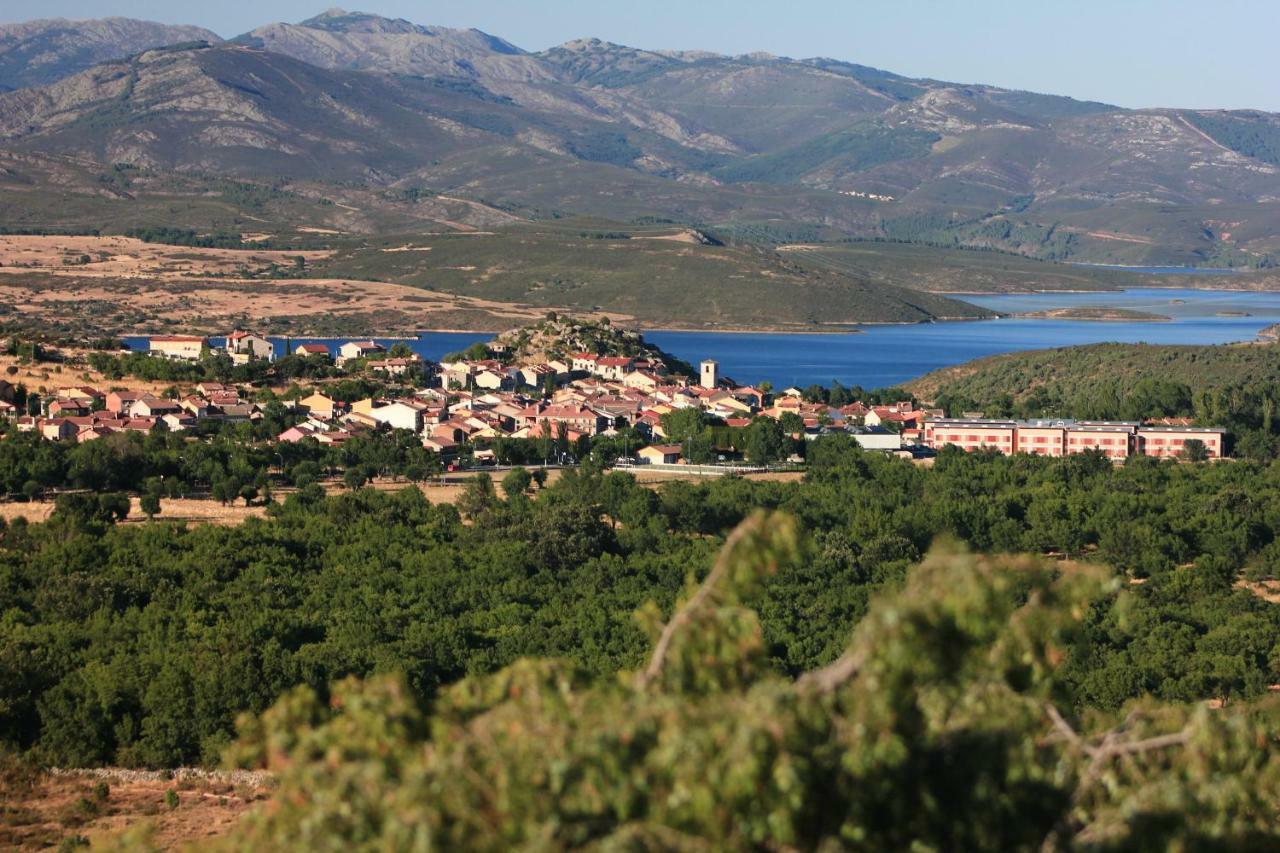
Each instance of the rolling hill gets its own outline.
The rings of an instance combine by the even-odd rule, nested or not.
[[[1247,383],[1261,384],[1280,382],[1280,345],[1269,343],[1232,344],[1219,346],[1126,344],[1108,343],[1004,354],[934,371],[904,386],[923,400],[936,400],[945,395],[982,408],[999,408],[1036,401],[1033,409],[1089,418],[1089,408],[1105,397],[1121,399],[1142,382],[1177,382],[1204,391]]]
[[[496,232],[388,238],[354,250],[342,251],[318,268],[318,274],[336,278],[387,280],[471,298],[587,313],[604,310],[642,327],[739,328],[806,331],[859,322],[924,322],[939,319],[972,319],[990,316],[990,312],[961,301],[802,263],[770,249],[748,245],[720,246],[696,232],[665,226],[602,226],[601,222],[520,223]]]

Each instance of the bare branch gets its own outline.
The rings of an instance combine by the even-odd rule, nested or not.
[[[638,685],[642,690],[654,682],[660,675],[672,642],[678,631],[688,623],[696,612],[712,597],[719,582],[736,556],[736,551],[743,540],[759,528],[760,520],[755,518],[740,524],[730,535],[721,549],[711,571],[701,586],[685,605],[678,610],[664,627],[647,666],[637,679]]]
[[[1046,703],[1045,710],[1055,728],[1067,741],[1087,755],[1090,759],[1079,779],[1072,796],[1072,804],[1079,804],[1113,759],[1185,745],[1190,741],[1191,725],[1178,732],[1132,741],[1125,740],[1126,732],[1142,715],[1135,709],[1119,725],[1103,734],[1098,745],[1091,744],[1078,734],[1052,704]],[[1079,817],[1065,814],[1063,818],[1050,832],[1040,846],[1042,853],[1062,849],[1064,840],[1076,835],[1083,828]]]
[[[824,668],[806,673],[799,678],[796,685],[798,690],[822,693],[830,693],[857,675],[866,662],[867,654],[863,649],[850,649],[835,661]]]
[[[1070,725],[1052,703],[1045,703],[1045,710],[1057,730],[1073,745],[1086,751],[1090,749],[1079,735]]]
[[[1138,741],[1116,743],[1108,747],[1099,749],[1095,760],[1103,760],[1122,755],[1129,755],[1170,748],[1176,746],[1185,746],[1190,740],[1190,732],[1188,728],[1183,731],[1149,738]]]

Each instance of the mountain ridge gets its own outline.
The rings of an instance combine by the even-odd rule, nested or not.
[[[429,27],[403,19],[332,9],[296,24],[270,23],[213,48],[218,69],[189,69],[169,99],[105,103],[95,93],[103,65],[44,87],[0,93],[0,146],[100,157],[181,170],[218,168],[242,177],[287,176],[430,188],[506,204],[614,218],[660,215],[767,236],[817,228],[839,236],[997,249],[1042,258],[1141,264],[1263,264],[1280,252],[1280,116],[1258,111],[1140,110],[992,86],[919,79],[835,59],[646,50],[585,37],[534,54],[480,30]],[[268,72],[307,80],[288,103],[271,103],[251,79]],[[196,127],[204,104],[182,96],[180,83],[233,109],[235,123],[215,114],[209,127]],[[101,122],[109,105],[112,141],[95,141],[66,131],[77,122]],[[771,203],[766,217],[746,212],[782,188],[794,193],[794,202]],[[183,146],[177,127],[216,142],[212,148]],[[128,60],[152,91],[158,66]],[[351,127],[362,123],[381,135],[358,138]],[[156,115],[162,110],[183,118],[168,125]],[[637,205],[636,191],[654,202]],[[285,153],[266,156],[270,144]]]
[[[119,59],[145,50],[188,41],[220,42],[222,38],[208,29],[187,25],[169,25],[123,17],[108,17],[100,19],[72,20],[63,18],[41,19],[13,24],[0,24],[0,88],[17,89],[52,83],[101,63]]]

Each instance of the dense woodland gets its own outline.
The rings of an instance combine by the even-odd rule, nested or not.
[[[1022,558],[977,558],[940,548],[913,571],[902,590],[878,595],[839,658],[793,679],[770,665],[766,635],[751,605],[759,599],[761,582],[806,558],[795,525],[786,515],[757,513],[733,531],[702,586],[688,590],[667,622],[652,604],[637,613],[653,644],[640,667],[619,677],[600,678],[567,660],[527,660],[447,689],[427,708],[397,676],[345,680],[327,698],[304,686],[291,692],[259,719],[246,720],[232,760],[273,771],[281,786],[271,807],[249,815],[220,846],[230,850],[356,846],[371,849],[834,850],[1149,850],[1275,849],[1280,771],[1275,700],[1221,707],[1135,702],[1120,713],[1073,711],[1061,652],[1091,632],[1080,616],[1105,601],[1116,582],[1105,569]]]
[[[763,482],[727,477],[704,483],[673,482],[651,491],[623,472],[604,473],[590,462],[543,489],[522,469],[494,480],[476,476],[456,505],[431,506],[413,487],[395,494],[360,488],[329,498],[313,483],[270,507],[270,519],[188,529],[161,521],[121,526],[109,492],[64,497],[49,523],[8,525],[0,549],[0,741],[55,765],[168,765],[217,761],[239,713],[260,711],[293,686],[305,685],[322,697],[340,677],[402,672],[414,696],[425,700],[464,676],[489,673],[525,657],[566,658],[596,679],[641,664],[649,644],[631,614],[650,600],[667,612],[690,576],[703,577],[722,536],[756,509],[782,510],[798,520],[802,553],[766,581],[757,600],[768,670],[789,676],[830,663],[841,653],[875,592],[895,589],[940,536],[984,552],[1025,552],[1080,558],[1106,566],[1123,582],[1090,606],[1058,669],[1065,708],[1111,711],[1146,694],[1174,702],[1214,698],[1232,703],[1263,695],[1280,673],[1280,609],[1239,583],[1275,578],[1280,567],[1280,469],[1252,464],[1189,465],[1138,458],[1119,468],[1093,454],[1058,460],[942,452],[932,470],[862,452],[849,439],[816,441],[805,482]]]

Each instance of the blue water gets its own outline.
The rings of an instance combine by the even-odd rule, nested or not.
[[[866,388],[885,387],[903,382],[932,370],[1004,352],[1103,342],[1197,344],[1220,344],[1255,339],[1259,330],[1280,321],[1280,293],[1232,292],[1172,289],[1141,289],[1110,293],[1054,293],[959,297],[999,312],[1016,313],[1077,306],[1119,307],[1146,311],[1173,318],[1171,322],[1098,322],[1042,319],[1007,319],[892,326],[864,326],[859,334],[818,334],[812,335],[669,332],[648,332],[645,338],[680,357],[695,362],[708,357],[720,361],[722,374],[746,384],[768,379],[777,387],[836,381]],[[1223,312],[1247,312],[1250,316],[1219,316]]]
[[[1188,344],[1220,344],[1254,339],[1262,328],[1280,322],[1280,293],[1213,291],[1185,289],[1137,289],[1120,292],[967,295],[959,298],[1001,313],[1019,313],[1080,306],[1127,308],[1172,317],[1171,322],[1103,322],[1008,318],[996,320],[860,327],[857,334],[817,334],[813,335],[648,331],[645,338],[691,363],[710,358],[720,362],[722,374],[744,384],[769,380],[777,387],[832,382],[872,388],[895,385],[935,369],[998,353],[1110,341]],[[492,336],[487,334],[429,332],[412,339],[373,338],[388,347],[401,340],[425,358],[434,360]],[[313,342],[325,344],[333,354],[342,343],[356,338],[290,338],[290,346]],[[146,336],[125,338],[130,348],[146,350]],[[273,338],[278,352],[284,351],[284,339]],[[211,338],[212,345],[220,345],[221,338]]]

